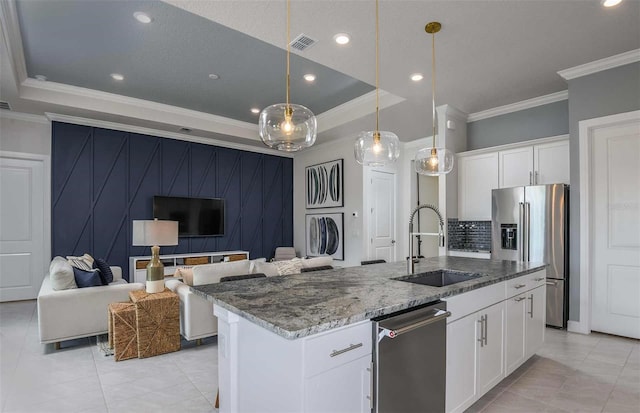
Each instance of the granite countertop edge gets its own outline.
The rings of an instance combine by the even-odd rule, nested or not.
[[[471,280],[444,287],[425,287],[430,290],[425,290],[424,295],[419,295],[411,299],[395,302],[391,305],[381,307],[369,310],[362,311],[345,316],[341,316],[316,324],[309,325],[305,328],[289,329],[279,325],[275,322],[266,320],[251,312],[237,307],[199,288],[206,289],[216,284],[204,286],[189,287],[193,293],[219,306],[287,339],[296,339],[323,332],[362,321],[389,314],[431,302],[441,298],[449,297],[535,272],[545,268],[546,264],[534,264],[527,268],[521,268],[516,271],[498,275],[487,275]],[[252,281],[250,280],[233,282],[241,290],[243,283]],[[389,276],[402,275],[396,273]],[[330,274],[331,270],[325,273]]]

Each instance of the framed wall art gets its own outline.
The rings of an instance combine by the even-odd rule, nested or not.
[[[344,260],[344,232],[343,213],[328,213],[324,214],[307,214],[305,227],[306,235],[306,256],[318,256],[327,255],[332,257],[336,260]]]
[[[344,205],[343,184],[344,179],[343,174],[344,168],[343,163],[343,159],[336,160],[306,167],[305,170],[305,193],[306,201],[305,205],[307,209],[324,208],[341,207]]]

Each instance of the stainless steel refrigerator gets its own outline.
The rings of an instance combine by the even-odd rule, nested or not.
[[[563,184],[553,184],[497,189],[492,190],[492,245],[491,258],[529,262],[542,262],[547,264],[547,278],[546,321],[548,325],[560,328],[566,328],[568,313],[568,186]]]

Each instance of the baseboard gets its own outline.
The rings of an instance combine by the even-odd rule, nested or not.
[[[590,332],[586,327],[585,325],[578,321],[568,320],[567,326],[567,330],[570,332],[584,334],[590,334]]]

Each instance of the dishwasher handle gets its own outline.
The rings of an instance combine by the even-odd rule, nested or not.
[[[434,316],[426,318],[412,324],[393,330],[380,327],[380,330],[378,334],[378,342],[380,342],[385,336],[393,339],[398,336],[424,326],[440,321],[450,316],[451,316],[451,312],[437,309],[435,309],[436,312]]]

